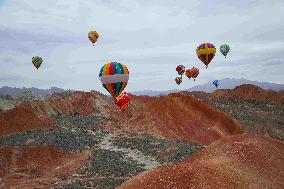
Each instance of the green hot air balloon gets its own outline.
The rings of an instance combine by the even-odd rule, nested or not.
[[[225,57],[225,59],[227,55],[230,50],[230,46],[226,44],[224,44],[220,46],[220,51]]]
[[[36,56],[32,58],[32,62],[37,69],[40,67],[43,62],[43,60],[40,56]]]

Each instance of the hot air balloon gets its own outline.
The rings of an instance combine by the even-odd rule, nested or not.
[[[94,31],[90,31],[88,34],[88,37],[91,42],[93,43],[93,47],[94,45],[94,44],[97,40],[99,37],[99,35],[97,31],[93,30]]]
[[[129,72],[127,68],[124,64],[116,62],[112,62],[105,64],[101,69],[99,75],[100,80],[103,86],[113,97],[114,98],[120,95],[126,86],[128,82],[129,78]]]
[[[220,46],[220,51],[225,57],[225,59],[227,55],[230,50],[230,46],[226,44],[224,44]]]
[[[32,57],[32,62],[37,69],[40,67],[43,62],[43,59],[39,56],[36,56]]]
[[[180,65],[176,67],[176,72],[177,70],[178,74],[182,76],[183,75],[185,71],[185,67],[182,65]]]
[[[190,80],[191,77],[190,72],[192,71],[189,69],[187,69],[185,73],[185,74]]]
[[[199,45],[196,50],[196,52],[198,56],[198,57],[206,66],[207,69],[208,65],[214,57],[216,52],[216,49],[214,45],[210,43],[204,43],[200,45]]]
[[[121,111],[125,111],[125,109],[129,106],[130,102],[130,96],[127,94],[123,92],[124,93],[122,93],[118,96],[116,97],[115,102],[118,107],[119,107]]]
[[[191,77],[194,78],[194,82],[195,80],[195,79],[199,74],[199,69],[194,67],[193,68],[189,70],[191,71],[187,74]]]
[[[182,77],[176,77],[175,80],[175,81],[179,86],[182,82]]]
[[[218,80],[214,80],[213,83],[215,86],[217,88],[219,84],[219,81]]]

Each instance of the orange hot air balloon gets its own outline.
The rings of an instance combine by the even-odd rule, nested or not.
[[[190,71],[188,75],[190,77],[194,78],[194,82],[195,80],[195,79],[199,74],[199,69],[194,67],[191,69],[190,70]]]
[[[125,109],[129,106],[130,102],[130,96],[127,94],[123,92],[124,93],[122,93],[118,96],[116,97],[115,102],[120,109],[120,110],[125,111]]]
[[[190,80],[191,76],[190,75],[191,71],[192,70],[188,69],[185,71],[185,74]]]

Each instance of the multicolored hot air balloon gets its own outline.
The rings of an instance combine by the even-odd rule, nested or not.
[[[124,64],[116,62],[112,62],[105,64],[101,69],[99,75],[100,80],[103,86],[113,97],[114,98],[120,95],[126,86],[128,82],[129,78],[129,72],[127,68]]]
[[[219,87],[219,81],[218,80],[214,80],[213,83],[217,89],[218,85]]]
[[[129,106],[130,102],[130,96],[127,94],[123,92],[124,93],[122,93],[118,96],[116,97],[115,102],[118,107],[119,107],[121,111],[125,111],[125,109]]]
[[[182,82],[182,77],[176,77],[175,80],[175,81],[179,86]]]
[[[38,69],[41,65],[43,63],[43,59],[39,56],[35,56],[33,57],[32,58],[32,62],[34,66]]]
[[[214,45],[210,43],[204,43],[200,45],[199,45],[196,50],[197,55],[200,60],[206,65],[206,69],[208,66],[208,65],[214,57],[216,52],[216,49]]]
[[[183,75],[185,71],[185,67],[182,65],[180,65],[176,67],[176,71],[179,73],[177,74],[182,76]]]
[[[194,82],[195,80],[195,79],[199,74],[199,69],[194,67],[191,69],[190,70],[188,73],[188,76],[194,78]]]
[[[186,76],[190,79],[191,78],[190,74],[191,70],[189,69],[187,69],[185,73]]]
[[[97,40],[99,37],[99,35],[97,31],[93,30],[94,31],[90,31],[88,34],[88,37],[91,42],[93,43],[93,47],[94,45],[94,44]]]
[[[226,44],[224,44],[220,46],[220,51],[225,57],[225,59],[230,50],[230,46]]]

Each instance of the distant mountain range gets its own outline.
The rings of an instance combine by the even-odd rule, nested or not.
[[[12,96],[17,96],[21,94],[21,93],[26,91],[30,91],[34,94],[36,95],[43,96],[55,93],[63,92],[68,91],[72,91],[70,90],[65,90],[60,88],[54,87],[49,88],[51,89],[40,89],[32,87],[33,88],[28,88],[22,87],[24,88],[18,88],[5,86],[0,88],[0,93],[5,94]]]
[[[252,84],[266,90],[271,89],[275,91],[277,91],[284,90],[284,84],[278,84],[266,82],[253,81],[241,78],[242,79],[238,79],[227,78],[220,80],[219,79],[220,86],[219,84],[218,89],[232,89],[236,87],[237,86],[244,84]],[[175,89],[177,90],[161,91],[154,91],[150,90],[138,91],[132,92],[132,94],[140,96],[141,95],[154,96],[158,96],[169,95],[167,94],[178,92],[182,90]],[[190,91],[188,92],[197,91],[201,91],[205,92],[210,93],[216,90],[215,86],[210,82],[204,84],[195,86],[191,88],[182,91]]]
[[[284,84],[278,84],[266,82],[253,81],[241,78],[242,79],[238,79],[224,78],[226,79],[219,80],[220,86],[219,84],[218,89],[232,89],[236,87],[237,86],[244,84],[252,84],[261,87],[261,88],[266,90],[271,89],[275,91],[277,91],[284,90]],[[60,88],[54,87],[49,88],[51,89],[40,89],[32,87],[33,88],[18,88],[5,86],[0,88],[0,93],[5,94],[7,94],[13,96],[17,96],[26,91],[31,91],[32,93],[36,95],[43,96],[55,93],[70,91],[75,91],[73,90],[65,90]],[[149,90],[130,92],[132,94],[139,96],[143,95],[152,96],[164,96],[169,94],[172,93],[180,92],[182,90],[175,89],[174,90],[162,91],[155,91]],[[210,93],[216,90],[215,86],[210,82],[204,84],[195,86],[191,88],[182,91],[190,91],[188,92],[197,91],[201,91],[205,92]]]

